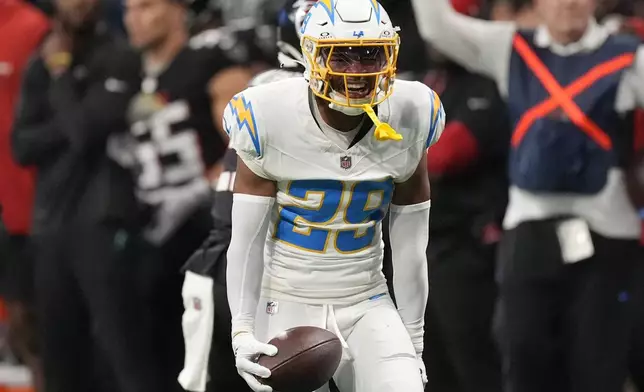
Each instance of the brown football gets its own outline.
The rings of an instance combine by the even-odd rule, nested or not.
[[[325,329],[309,326],[290,328],[268,342],[277,347],[278,353],[274,356],[260,356],[258,360],[259,364],[271,370],[271,376],[267,379],[260,379],[260,381],[272,387],[275,392],[309,392],[314,391],[326,384],[332,377],[339,365],[342,355],[342,345],[336,335]]]

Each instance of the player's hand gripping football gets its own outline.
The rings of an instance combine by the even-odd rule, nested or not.
[[[253,391],[258,392],[272,392],[272,388],[259,382],[256,377],[263,378],[268,378],[271,374],[270,370],[256,363],[257,358],[261,355],[273,356],[277,354],[278,349],[272,345],[260,342],[250,333],[240,333],[233,338],[232,343],[233,349],[235,354],[237,371]]]

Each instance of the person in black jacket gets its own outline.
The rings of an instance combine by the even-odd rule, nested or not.
[[[141,259],[138,274],[139,288],[146,305],[142,310],[155,326],[149,333],[154,339],[155,358],[161,366],[158,378],[167,390],[182,391],[177,380],[185,356],[181,327],[183,310],[181,292],[183,277],[179,272],[186,259],[203,243],[212,227],[209,180],[216,172],[216,168],[226,149],[226,143],[220,135],[222,113],[231,98],[246,86],[251,74],[246,65],[258,60],[257,53],[233,31],[207,29],[191,37],[186,23],[191,2],[183,0],[126,0],[124,20],[132,50],[125,57],[135,59],[134,64],[123,64],[120,56],[110,59],[110,74],[106,75],[104,89],[121,95],[120,107],[125,105],[123,134],[108,138],[108,153],[133,175],[138,203],[143,209]]]
[[[234,391],[243,392],[251,390],[237,373],[234,356],[231,347],[230,329],[231,325],[231,314],[228,306],[225,280],[227,263],[226,254],[231,236],[231,215],[233,196],[233,188],[236,169],[236,154],[234,150],[228,150],[222,162],[222,170],[217,180],[213,185],[215,191],[212,211],[214,226],[205,242],[187,261],[183,269],[186,274],[183,292],[186,320],[192,319],[198,325],[209,322],[208,317],[213,316],[212,330],[210,336],[207,331],[204,336],[197,337],[190,332],[200,330],[188,325],[184,325],[184,337],[186,341],[187,356],[203,358],[201,362],[192,364],[186,361],[186,365],[179,380],[186,390],[199,390],[205,386],[207,391]],[[212,289],[205,293],[196,287],[201,282],[205,282]],[[210,310],[214,313],[204,314]],[[192,313],[192,317],[186,316]],[[207,385],[205,380],[209,378]],[[199,306],[195,307],[196,302]]]
[[[446,111],[449,115],[442,138],[428,153],[428,170],[432,184],[432,198],[433,210],[430,228],[431,241],[427,253],[429,265],[431,292],[426,314],[425,344],[427,348],[424,354],[429,380],[427,391],[501,391],[501,364],[493,339],[491,326],[497,292],[494,277],[496,248],[501,237],[501,223],[507,201],[507,184],[505,168],[509,138],[509,127],[504,117],[505,107],[497,93],[493,82],[478,75],[471,74],[449,61],[426,75],[423,81],[440,94]]]
[[[17,161],[24,166],[35,166],[38,172],[33,220],[33,241],[35,245],[35,294],[47,392],[85,392],[99,390],[93,359],[100,358],[109,366],[101,367],[101,376],[115,375],[116,389],[125,392],[162,391],[161,386],[155,384],[157,379],[144,324],[138,315],[141,307],[132,271],[137,255],[137,209],[130,176],[106,156],[106,139],[113,130],[126,128],[120,121],[125,108],[113,87],[110,91],[103,88],[106,59],[122,50],[123,44],[98,23],[97,0],[57,0],[53,30],[29,66],[23,82],[21,98],[12,135],[12,150]]]

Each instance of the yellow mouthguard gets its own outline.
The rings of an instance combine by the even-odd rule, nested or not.
[[[375,136],[378,141],[386,141],[390,140],[397,141],[401,141],[403,138],[403,136],[395,131],[389,124],[381,122],[371,106],[372,105],[364,104],[363,109],[373,122],[376,126],[375,131]]]

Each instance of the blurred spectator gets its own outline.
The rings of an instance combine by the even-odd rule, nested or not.
[[[636,287],[638,288],[634,296],[633,307],[635,311],[635,327],[633,335],[633,345],[631,352],[630,368],[633,381],[640,391],[644,391],[644,263],[639,263],[639,272],[636,276],[637,280]],[[625,5],[633,6],[634,4],[615,1],[603,1],[597,13],[602,18],[602,22],[608,31],[618,34],[622,33],[631,34],[639,38],[640,40],[644,38],[644,19],[635,16],[629,17],[631,9],[625,9]],[[640,216],[644,223],[644,198],[644,189],[642,189],[642,183],[637,180],[644,157],[642,153],[644,149],[644,111],[638,110],[635,115],[635,127],[636,133],[634,138],[635,148],[641,152],[635,156],[631,171],[627,172],[627,182],[633,202],[640,210]],[[644,247],[644,236],[641,243]]]
[[[447,123],[440,141],[429,150],[427,159],[432,188],[432,214],[430,228],[430,244],[427,251],[430,270],[431,293],[427,307],[424,356],[428,377],[427,391],[464,392],[497,392],[501,390],[501,371],[500,360],[491,333],[492,318],[496,296],[496,286],[494,278],[495,250],[501,235],[500,227],[507,200],[507,183],[505,171],[510,134],[504,104],[499,96],[494,82],[469,72],[432,49],[431,61],[434,67],[422,80],[440,95],[447,115]],[[474,14],[479,11],[476,2],[453,1],[462,12]]]
[[[508,102],[511,121],[515,126],[510,154],[510,199],[504,222],[505,232],[500,249],[498,272],[500,295],[498,311],[500,324],[499,336],[504,356],[505,384],[508,391],[534,392],[620,392],[624,385],[632,315],[631,306],[641,224],[627,193],[625,175],[631,170],[633,154],[633,109],[644,105],[644,58],[636,55],[640,45],[633,38],[612,36],[593,19],[595,8],[593,0],[540,0],[535,3],[544,23],[534,31],[518,29],[515,23],[478,21],[455,13],[446,0],[414,0],[422,35],[444,53],[465,67],[494,78],[501,94]]]
[[[118,75],[108,75],[105,86],[123,81],[128,87],[119,92],[122,105],[128,108],[120,115],[126,118],[128,133],[110,140],[110,154],[135,176],[137,198],[145,210],[143,255],[141,260],[140,283],[146,303],[146,310],[155,328],[150,333],[155,341],[156,358],[162,365],[158,378],[168,391],[182,390],[177,380],[184,360],[184,345],[181,328],[183,305],[181,299],[182,275],[178,272],[192,252],[205,240],[212,226],[209,180],[217,177],[221,168],[218,164],[227,146],[220,135],[223,110],[233,95],[245,88],[253,74],[245,67],[255,61],[259,51],[225,29],[203,31],[190,38],[187,23],[189,2],[169,0],[127,0],[125,14],[125,24],[131,45],[138,51],[130,54],[138,58],[134,66],[122,67],[120,58],[113,58],[110,68],[118,69]]]
[[[103,357],[110,370],[101,371],[101,376],[114,373],[119,391],[162,390],[155,384],[157,375],[145,358],[150,357],[145,337],[149,332],[139,320],[141,305],[131,272],[136,250],[137,209],[129,176],[105,155],[106,137],[112,129],[124,129],[114,114],[125,110],[103,86],[104,66],[112,56],[118,57],[120,43],[97,21],[99,17],[96,0],[57,0],[53,30],[27,69],[23,83],[22,94],[12,138],[12,148],[17,160],[23,165],[34,165],[38,171],[33,222],[33,236],[35,247],[35,286],[45,379],[47,392],[84,392],[97,390],[103,382],[98,380],[94,359]]]
[[[539,16],[533,5],[533,0],[496,0],[492,2],[490,12],[490,19],[498,21],[513,21],[522,28],[534,28],[538,26],[540,22]]]
[[[3,259],[3,274],[0,286],[3,298],[6,302],[9,315],[9,344],[18,357],[32,370],[36,391],[42,391],[42,376],[36,336],[33,303],[33,263],[27,237],[29,233],[34,194],[34,173],[32,168],[21,168],[13,160],[10,145],[10,132],[13,120],[13,112],[18,96],[23,72],[29,59],[49,29],[49,22],[41,12],[21,0],[0,0],[0,23],[4,39],[0,40],[0,121],[0,204],[2,208],[2,221],[9,235],[6,242],[2,241],[2,252],[7,257]]]
[[[237,156],[235,150],[228,150],[223,160],[223,169],[213,187],[215,191],[212,210],[214,221],[213,229],[205,242],[189,259],[184,266],[185,274],[183,293],[186,318],[190,320],[190,324],[184,324],[184,335],[186,339],[186,363],[181,377],[184,388],[190,391],[207,391],[211,392],[224,391],[246,392],[251,390],[237,371],[231,340],[231,316],[228,304],[225,279],[227,263],[226,254],[231,239],[231,228],[232,194],[237,162]],[[214,310],[214,317],[209,311]]]

